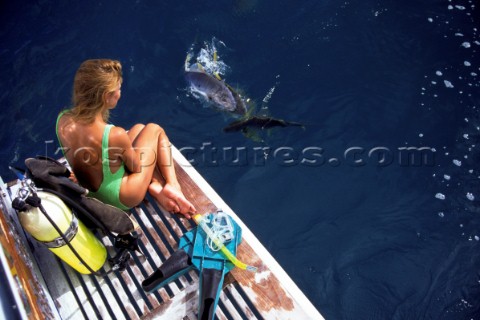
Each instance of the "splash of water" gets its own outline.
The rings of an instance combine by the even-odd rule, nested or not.
[[[195,47],[193,44],[188,53],[189,56],[193,57],[193,64],[200,64],[202,69],[207,73],[213,75],[224,76],[230,69],[228,65],[223,61],[218,53],[220,47],[227,48],[224,42],[213,37],[210,42],[205,41],[200,49],[197,54],[195,51]]]
[[[274,85],[270,88],[268,92],[262,100],[262,104],[261,111],[263,114],[267,114],[268,112],[268,104],[276,88],[280,83],[280,81],[278,80],[280,77],[280,75],[277,75],[276,78],[277,80]]]

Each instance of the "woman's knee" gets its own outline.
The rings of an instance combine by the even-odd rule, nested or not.
[[[127,133],[131,141],[134,141],[141,131],[144,129],[145,125],[143,124],[135,124]]]
[[[159,134],[164,132],[164,129],[159,125],[155,123],[147,123],[144,129],[147,130],[151,130],[156,132],[159,133]]]
[[[132,127],[130,130],[131,131],[138,131],[142,130],[145,126],[144,124],[138,123],[133,126]]]

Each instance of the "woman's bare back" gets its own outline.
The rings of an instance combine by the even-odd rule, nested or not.
[[[100,123],[96,121],[90,124],[85,124],[73,121],[69,115],[65,114],[60,119],[58,125],[58,134],[61,141],[65,156],[68,162],[71,166],[80,184],[92,191],[97,191],[103,181],[102,162],[102,144],[103,134],[105,127],[105,123]],[[118,170],[118,164],[116,168],[112,163],[111,168],[113,174]]]

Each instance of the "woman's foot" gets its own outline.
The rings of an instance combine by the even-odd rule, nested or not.
[[[155,198],[164,209],[170,212],[175,213],[179,213],[183,214],[186,218],[191,218],[191,214],[197,213],[195,207],[188,201],[180,190],[169,184],[163,186],[158,182],[152,182],[149,186],[148,192]]]

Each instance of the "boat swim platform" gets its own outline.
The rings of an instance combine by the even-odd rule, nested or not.
[[[141,283],[177,249],[179,240],[183,233],[194,227],[194,222],[165,211],[149,196],[137,207],[130,210],[132,217],[138,224],[140,237],[139,246],[144,255],[133,254],[125,270],[112,272],[104,276],[82,275],[67,265],[42,245],[31,238],[20,226],[16,212],[10,205],[19,187],[18,180],[6,184],[0,179],[0,243],[3,249],[0,254],[9,278],[15,300],[23,319],[176,319],[197,320],[199,271],[193,270],[164,287],[150,294],[143,291]],[[242,229],[242,241],[237,250],[237,257],[245,263],[258,267],[256,274],[236,267],[226,276],[216,313],[216,319],[324,319],[318,311],[255,236],[191,165],[176,148],[172,147],[177,176],[185,195],[202,214],[222,210],[230,215]],[[111,238],[97,234],[106,246],[110,257],[115,254]],[[103,270],[107,271],[109,267],[104,266]]]

